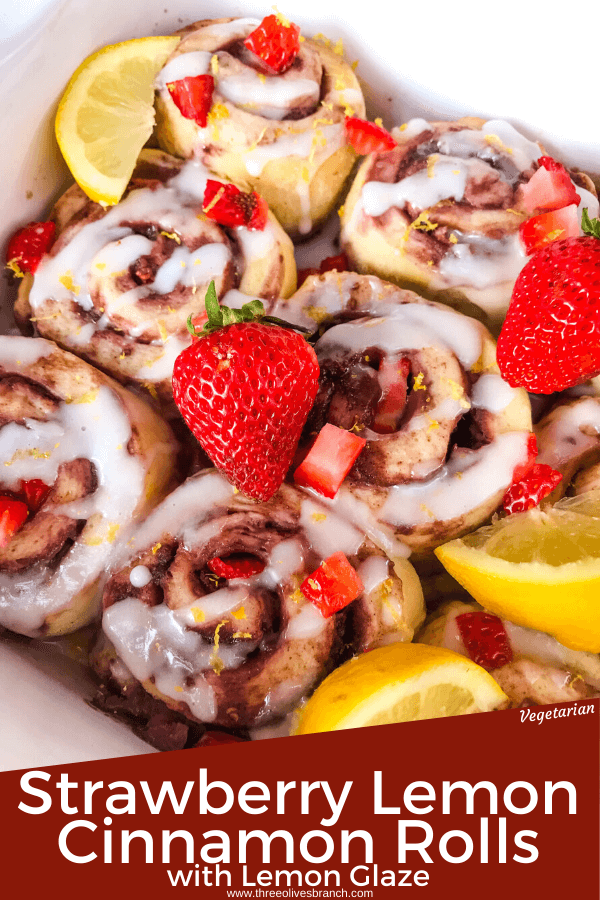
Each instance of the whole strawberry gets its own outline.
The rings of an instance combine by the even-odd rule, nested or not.
[[[280,486],[292,462],[300,435],[317,393],[319,368],[314,350],[301,334],[267,321],[261,301],[253,300],[237,311],[219,306],[213,281],[206,295],[207,324],[199,335],[192,331],[199,339],[180,354],[174,365],[173,378],[174,399],[189,427],[213,462],[241,492],[261,500],[268,500]]]
[[[503,378],[513,387],[523,387],[531,392],[545,394],[563,390],[597,375],[600,371],[600,220],[590,220],[585,210],[581,221],[585,235],[552,241],[533,255],[516,280],[509,309],[498,340],[497,359]]]

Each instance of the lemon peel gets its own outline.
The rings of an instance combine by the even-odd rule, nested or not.
[[[137,39],[107,46],[86,58],[72,76],[60,101],[55,121],[55,132],[60,149],[75,180],[91,199],[104,205],[113,205],[120,200],[130,179],[140,151],[152,133],[154,122],[154,79],[179,42],[180,37],[160,36]]]
[[[508,704],[508,698],[489,674],[474,662],[450,650],[421,644],[395,643],[358,656],[344,664],[327,677],[299,713],[295,734],[304,734],[457,715],[501,708]]]

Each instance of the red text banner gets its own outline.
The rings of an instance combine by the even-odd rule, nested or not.
[[[213,897],[391,897],[404,886],[431,899],[460,895],[517,900],[544,893],[549,897],[598,897],[598,847],[599,731],[598,700],[576,703],[307,736],[4,773],[0,777],[4,828],[3,891],[5,897],[63,891],[92,900],[109,896],[177,896],[200,890]]]

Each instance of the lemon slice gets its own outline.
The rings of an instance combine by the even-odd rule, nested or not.
[[[600,491],[562,500],[552,507],[515,514],[437,548],[436,554],[449,573],[486,609],[517,624],[548,633],[568,648],[600,653]]]
[[[55,122],[56,137],[64,157],[76,181],[91,199],[106,204],[114,204],[119,201],[130,179],[139,153],[152,132],[154,121],[154,79],[179,41],[179,37],[159,36],[128,41],[105,47],[87,58],[74,73],[60,101]]]
[[[463,656],[446,649],[419,644],[396,643],[363,654],[344,664],[329,675],[300,711],[295,734],[303,734],[451,716],[496,709],[507,705],[508,699],[493,678],[482,668]]]

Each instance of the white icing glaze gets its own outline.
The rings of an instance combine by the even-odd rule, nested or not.
[[[474,385],[471,396],[471,403],[473,407],[487,410],[493,413],[501,413],[518,395],[518,391],[506,383],[499,374],[489,373],[480,376]]]
[[[155,88],[158,90],[166,89],[168,83],[177,81],[185,78],[208,74],[210,70],[211,53],[206,51],[193,51],[185,53],[179,55],[169,61],[160,72],[155,81]]]
[[[468,178],[490,175],[514,182],[520,173],[530,170],[542,154],[540,146],[523,136],[510,123],[500,120],[490,120],[480,129],[464,129],[444,132],[436,139],[437,149],[429,158],[427,167],[395,183],[366,181],[350,218],[344,226],[344,236],[349,240],[364,216],[379,217],[392,208],[404,209],[408,203],[416,211],[424,211],[445,200],[463,201]],[[453,241],[439,263],[438,272],[443,284],[449,287],[460,286],[475,291],[471,299],[493,314],[506,305],[506,289],[499,299],[486,293],[512,284],[528,259],[517,233],[501,238],[491,238],[475,233],[454,232]],[[421,119],[410,120],[405,129],[394,129],[395,139],[402,140],[431,130],[427,122]],[[582,198],[579,211],[587,204],[595,215],[599,204],[590,192],[577,188]],[[488,163],[499,158],[504,161],[506,174]],[[509,175],[514,171],[515,180]]]
[[[369,181],[364,185],[362,192],[362,206],[365,213],[370,216],[381,216],[392,207],[402,208],[408,203],[420,210],[427,209],[444,199],[462,200],[466,186],[469,177],[491,168],[477,159],[466,162],[458,157],[441,157],[435,162],[432,175],[428,169],[424,169],[395,183],[388,183]]]
[[[505,619],[501,619],[506,632],[514,657],[526,657],[545,667],[556,667],[573,672],[580,673],[590,685],[600,690],[600,656],[590,653],[572,650],[559,643],[555,638],[542,632],[516,625]],[[448,610],[441,645],[469,657],[456,622],[457,617],[476,608],[474,604],[462,604]]]
[[[322,505],[307,499],[302,504],[300,522],[306,533],[311,544],[317,549],[324,559],[337,552],[342,552],[349,556],[356,554],[364,539],[362,534],[351,524],[331,511],[323,509]]]
[[[260,575],[257,580],[259,584],[271,589],[288,581],[295,572],[301,569],[304,560],[304,556],[301,543],[296,539],[292,538],[281,542],[273,549],[268,564]]]
[[[528,432],[513,432],[499,435],[489,444],[476,451],[454,451],[446,465],[428,481],[392,486],[380,515],[383,521],[399,526],[427,525],[437,521],[448,521],[464,515],[510,485],[515,467],[525,460]]]
[[[447,284],[455,286],[470,285],[478,289],[489,288],[504,282],[514,282],[528,259],[517,233],[497,239],[490,238],[476,234],[465,234],[454,232],[458,243],[452,244],[440,261],[439,272]]]
[[[284,640],[303,640],[315,637],[322,633],[324,627],[325,619],[319,610],[312,603],[307,603],[300,608],[297,614],[293,616],[284,633]]]
[[[276,120],[283,119],[300,99],[308,98],[316,104],[319,98],[319,84],[312,80],[299,78],[294,80],[287,80],[273,76],[261,77],[258,72],[247,68],[242,76],[217,78],[217,89],[223,97],[236,105],[264,118]]]
[[[390,577],[389,568],[389,561],[383,556],[377,555],[369,557],[361,563],[357,571],[364,588],[364,594],[368,595],[377,589]]]
[[[4,370],[18,372],[27,367],[33,365],[41,359],[48,356],[56,350],[55,345],[49,341],[39,338],[35,339],[13,335],[2,335],[0,346],[0,365]]]
[[[130,582],[134,587],[139,588],[143,587],[150,583],[152,576],[150,571],[146,566],[138,565],[131,570],[130,577]]]
[[[359,352],[370,346],[376,346],[387,354],[395,354],[402,351],[417,350],[431,347],[451,350],[465,367],[471,368],[478,359],[482,351],[482,328],[476,321],[446,308],[416,304],[403,304],[396,307],[391,315],[357,320],[335,326],[328,330],[318,342],[317,348],[339,347],[354,352]]]

